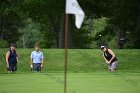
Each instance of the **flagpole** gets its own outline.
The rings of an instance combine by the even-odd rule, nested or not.
[[[67,59],[68,53],[67,49],[68,43],[67,44],[68,40],[68,14],[66,14],[65,19],[65,53],[64,58],[65,56],[64,65],[64,93],[67,93]]]
[[[67,65],[68,61],[67,63],[68,53],[67,49],[68,45],[68,37],[69,23],[68,25],[69,21],[68,23],[69,19],[68,17],[69,15],[67,14],[74,14],[76,16],[76,20],[75,23],[77,28],[80,29],[82,23],[84,19],[84,15],[85,16],[83,11],[77,1],[78,0],[66,0],[66,8],[65,23],[65,41],[64,39],[65,47],[65,53],[64,58],[65,56],[64,65],[64,93],[67,93]]]

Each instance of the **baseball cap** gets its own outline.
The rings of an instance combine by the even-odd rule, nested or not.
[[[107,46],[101,46],[100,50],[101,49],[102,50]]]

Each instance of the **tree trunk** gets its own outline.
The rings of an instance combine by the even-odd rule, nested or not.
[[[72,39],[72,15],[69,15],[68,30],[68,48],[72,48],[73,44]]]
[[[140,0],[139,3],[137,5],[136,12],[135,23],[135,27],[134,38],[135,36],[134,43],[134,48],[140,48],[140,43],[139,45],[140,39],[140,12],[139,14],[140,10]]]
[[[51,21],[52,31],[52,35],[54,39],[55,43],[55,48],[59,48],[59,44],[58,33],[57,35],[58,30],[57,29],[59,28],[56,27],[55,20],[53,16],[49,15],[50,23]]]
[[[0,19],[1,19],[0,24],[0,30],[1,34],[0,35],[0,40],[3,40],[4,36],[4,18],[3,15]]]
[[[119,49],[123,49],[124,47],[124,35],[123,31],[117,31],[116,36],[117,34],[117,48]]]
[[[61,26],[59,38],[59,48],[64,48],[64,42],[65,36],[64,38],[65,34],[64,35],[65,32],[65,28],[64,30],[65,26],[66,23],[65,22],[65,17],[64,16],[66,15],[63,15],[61,21]],[[67,48],[72,48],[72,43],[73,45],[72,40],[72,15],[69,15],[68,20],[68,34],[67,39],[68,37],[67,45],[68,43]]]

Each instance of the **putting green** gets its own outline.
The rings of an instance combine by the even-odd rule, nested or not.
[[[138,73],[124,73],[126,74],[120,73],[112,73],[106,72],[104,73],[68,73],[68,80],[67,93],[140,93],[140,74]],[[22,74],[17,73],[13,74],[0,74],[0,93],[63,93],[63,74],[61,73],[34,73]]]

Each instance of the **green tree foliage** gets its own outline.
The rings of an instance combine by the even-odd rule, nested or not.
[[[43,42],[47,42],[45,43],[47,47],[54,47],[59,48],[59,31],[65,28],[64,27],[63,25],[61,28],[61,21],[65,21],[61,18],[64,16],[64,8],[65,10],[64,6],[65,6],[64,0],[59,1],[57,0],[33,0],[35,1],[31,0],[24,0],[24,5],[26,8],[25,7],[24,11],[28,11],[28,16],[32,18],[34,20],[32,21],[38,22],[42,25],[43,35],[45,40],[41,41]]]
[[[93,48],[97,48],[101,46],[101,45],[105,43],[104,39],[105,41],[105,34],[104,36],[103,32],[107,26],[107,24],[108,18],[104,17],[100,17],[102,18],[93,19],[95,20],[91,19],[92,20],[93,20],[92,26],[93,25],[92,27],[94,28],[91,30],[90,37],[91,35],[91,43],[90,47]]]
[[[40,28],[39,24],[32,22],[32,20],[30,19],[26,19],[26,26],[25,27],[18,30],[22,35],[21,37],[17,42],[17,46],[20,47],[26,48],[30,48],[34,47],[34,44],[38,41],[39,42],[41,40],[42,36],[40,30]]]
[[[137,22],[136,20],[140,18],[138,17],[137,19],[136,16],[138,13],[138,11],[136,11],[138,7],[139,6],[140,6],[139,0],[120,0],[122,1],[116,0],[111,0],[113,1],[108,0],[106,1],[107,7],[104,8],[106,12],[105,14],[104,12],[104,15],[110,18],[109,24],[107,28],[108,30],[112,31],[113,35],[115,32],[115,36],[113,38],[117,37],[115,42],[117,43],[116,47],[119,48],[124,48],[125,45],[125,47],[134,48],[135,45],[137,46],[139,45],[134,44],[134,42],[139,42],[139,37],[135,37],[136,33],[138,36],[139,32],[138,34],[136,30],[137,26]],[[135,33],[135,35],[133,34],[132,36],[132,33]],[[137,41],[134,40],[137,38]],[[133,44],[132,42],[130,41],[133,41]],[[125,41],[122,41],[123,40]],[[131,44],[133,45],[130,45]]]
[[[18,31],[16,30],[20,27],[21,21],[22,20],[20,15],[19,14],[20,7],[19,6],[21,2],[18,1],[20,0],[1,0],[0,3],[0,39],[2,40],[6,40],[9,42],[7,43],[16,42],[18,40],[20,35]]]
[[[103,16],[109,18],[108,23],[106,28],[102,33],[107,36],[104,37],[104,43],[112,47],[113,45],[111,46],[110,41],[111,43],[113,39],[114,41],[114,48],[125,48],[123,47],[132,48],[140,48],[138,44],[139,40],[140,41],[139,37],[140,27],[139,29],[140,21],[139,22],[140,18],[139,12],[140,10],[139,5],[140,7],[140,1],[138,0],[119,0],[93,0],[95,1],[88,0],[87,1],[86,3],[82,2],[81,3],[85,4],[86,10],[88,9],[89,16],[93,16],[94,13],[96,18]],[[105,38],[105,37],[109,37],[110,39]],[[91,1],[89,5],[88,1]],[[91,5],[94,5],[93,8]]]
[[[78,0],[79,3],[86,15],[86,17],[83,25],[81,29],[77,31],[77,30],[74,24],[75,19],[74,15],[70,15],[69,20],[69,31],[68,48],[98,48],[99,45],[102,44],[108,45],[109,47],[116,48],[140,48],[140,44],[139,43],[140,39],[139,34],[140,36],[140,13],[139,15],[140,9],[140,1],[138,0]],[[37,37],[40,43],[42,47],[53,48],[64,48],[64,39],[65,17],[65,1],[67,0],[1,0],[0,3],[0,38],[1,40],[5,40],[9,43],[18,41],[19,46],[23,46],[22,42],[19,45],[19,41],[22,41],[23,37],[26,34],[20,32],[25,31],[29,31],[30,35],[34,32],[35,36],[31,37],[30,41],[28,41],[23,45],[28,45],[24,47],[31,47],[35,41],[37,42],[38,40],[34,38]],[[30,27],[28,23],[24,22],[27,19],[32,19],[34,25],[38,24],[39,29],[34,26],[33,25],[33,29],[29,28]],[[36,29],[36,32],[31,30]],[[26,39],[29,38],[27,35]],[[40,38],[37,36],[41,36]]]

